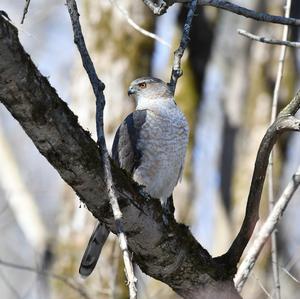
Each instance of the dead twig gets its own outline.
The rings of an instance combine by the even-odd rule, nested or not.
[[[294,42],[285,40],[281,40],[264,37],[256,35],[253,34],[246,31],[247,30],[238,29],[237,32],[241,35],[256,41],[269,44],[278,45],[283,45],[283,46],[299,48],[300,46],[300,42]]]
[[[26,1],[25,4],[23,11],[23,13],[22,17],[21,24],[23,24],[25,19],[26,15],[27,14],[30,3],[30,0],[24,0]]]
[[[281,268],[283,272],[287,274],[292,280],[298,284],[300,284],[300,281],[294,276],[286,269],[285,268]]]
[[[188,11],[185,23],[184,24],[182,36],[179,47],[174,53],[174,60],[171,74],[171,78],[169,84],[173,92],[174,95],[178,78],[182,76],[181,61],[182,57],[187,46],[190,38],[189,35],[192,22],[195,12],[197,5],[197,0],[193,0]]]
[[[153,39],[157,41],[163,45],[171,49],[171,45],[163,39],[155,34],[144,29],[134,22],[130,17],[127,11],[121,6],[119,4],[116,0],[110,0],[111,3],[117,8],[127,21],[130,26],[142,34]]]
[[[129,288],[130,299],[136,299],[137,295],[137,290],[135,285],[137,280],[134,274],[133,266],[131,261],[126,238],[123,228],[122,221],[122,213],[120,209],[114,189],[114,185],[111,172],[110,159],[107,149],[105,139],[103,125],[103,111],[105,104],[105,99],[103,91],[105,87],[102,81],[98,78],[92,61],[87,50],[79,21],[79,14],[77,9],[76,0],[67,0],[67,6],[71,18],[74,35],[74,40],[80,53],[84,67],[88,74],[96,99],[96,119],[97,141],[99,148],[100,154],[103,158],[106,186],[110,201],[116,225],[118,238],[123,255],[123,257]]]
[[[248,18],[254,19],[254,20],[285,25],[300,26],[300,20],[298,19],[272,15],[265,13],[259,12],[240,6],[228,1],[222,0],[198,0],[196,5],[206,6],[210,6],[228,11],[242,16]],[[167,8],[176,3],[183,3],[187,4],[193,1],[191,0],[178,0],[160,1],[160,3],[163,2],[163,9],[158,9],[153,0],[142,0],[155,14],[159,15],[164,14],[167,10]]]
[[[75,291],[83,298],[88,299],[92,299],[80,285],[76,285],[76,283],[71,281],[69,278],[47,271],[38,269],[28,266],[20,265],[2,260],[1,258],[0,260],[0,265],[11,268],[15,268],[15,269],[27,271],[37,273],[35,274],[46,276],[57,280],[62,282]],[[106,294],[107,296],[107,292],[102,292]]]
[[[252,275],[251,275],[253,279],[254,280],[256,281],[261,289],[266,295],[268,298],[272,298],[270,294],[267,290],[266,288],[262,283],[260,279],[258,279],[252,272]]]

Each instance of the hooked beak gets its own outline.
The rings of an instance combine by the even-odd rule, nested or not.
[[[135,90],[131,85],[128,90],[128,96],[130,96],[134,94],[135,92]]]

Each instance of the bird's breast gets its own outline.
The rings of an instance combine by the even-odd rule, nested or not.
[[[188,135],[189,131],[187,122],[182,112],[176,107],[159,113],[155,113],[151,111],[147,111],[146,120],[141,130],[137,146],[142,154],[140,166],[135,170],[133,178],[140,184],[145,186],[145,191],[155,198],[164,200],[172,194],[173,190],[177,183],[182,171],[188,140]]]

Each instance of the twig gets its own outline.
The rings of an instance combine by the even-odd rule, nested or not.
[[[281,82],[283,76],[284,62],[286,54],[286,46],[282,46],[279,59],[278,68],[274,90],[272,104],[271,114],[271,118],[270,122],[271,124],[275,121],[277,113],[278,101],[279,97],[279,93]],[[277,231],[275,228],[271,236],[271,256],[273,277],[275,289],[275,299],[281,299],[280,290],[280,283],[278,261],[277,236]],[[274,198],[273,175],[273,162],[274,150],[272,150],[270,154],[269,160],[268,171],[268,189],[269,213],[274,207]],[[285,11],[285,17],[290,17],[291,0],[286,0]],[[286,24],[283,29],[283,33],[282,40],[286,41],[288,36],[288,27]]]
[[[299,19],[283,17],[281,16],[276,16],[265,13],[257,12],[238,5],[232,3],[228,1],[218,0],[198,0],[198,4],[201,5],[206,6],[211,6],[229,11],[242,16],[260,21],[272,23],[276,23],[286,25],[291,25],[300,26],[300,21]]]
[[[246,31],[247,30],[238,29],[237,32],[241,35],[249,38],[256,41],[265,43],[269,44],[278,45],[283,45],[285,46],[299,48],[300,46],[300,42],[294,42],[285,40],[281,40],[273,39],[256,35],[253,34]]]
[[[150,8],[152,12],[156,15],[161,15],[165,13],[168,7],[167,3],[165,1],[161,0],[156,1],[156,3],[150,0],[143,0],[144,4]]]
[[[3,281],[9,290],[13,293],[15,298],[20,299],[25,298],[19,294],[17,288],[16,290],[15,284],[10,282],[6,277],[2,271],[0,269],[0,276]]]
[[[171,48],[171,45],[163,39],[158,36],[155,34],[144,29],[134,22],[130,16],[129,16],[127,11],[122,7],[119,4],[116,0],[110,0],[111,3],[117,7],[117,8],[126,19],[129,24],[130,25],[136,30],[142,34],[155,40],[159,42],[169,48]]]
[[[265,13],[255,11],[235,4],[228,1],[220,0],[198,0],[198,5],[206,6],[210,6],[221,9],[249,18],[254,19],[258,21],[281,24],[286,25],[300,26],[300,20],[298,19],[272,15]],[[159,13],[155,13],[161,15],[166,12],[167,8],[175,3],[188,3],[193,1],[191,0],[168,0],[167,3],[167,7],[164,8],[164,10],[158,10]],[[152,0],[142,0],[148,7],[155,5]],[[150,2],[150,4],[147,4],[144,2]]]
[[[294,253],[288,263],[286,264],[285,269],[287,269],[289,272],[295,264],[300,260],[300,255],[298,251],[295,253]],[[297,246],[298,248],[300,247],[298,246]]]
[[[103,125],[103,111],[105,104],[105,98],[103,92],[105,86],[102,81],[98,78],[93,64],[86,47],[79,20],[79,14],[77,9],[76,0],[67,0],[68,10],[71,18],[74,35],[74,40],[80,53],[84,67],[88,74],[96,99],[96,119],[97,141],[100,153],[103,157],[104,171],[107,190],[115,221],[119,241],[122,252],[129,288],[130,299],[135,299],[137,295],[137,290],[135,284],[137,280],[134,274],[133,267],[128,249],[126,237],[123,231],[122,218],[122,214],[115,194],[113,181],[111,172],[110,159],[106,146]]]
[[[252,273],[251,277],[252,275],[252,277],[258,284],[262,290],[266,295],[268,298],[271,298],[271,295],[270,294],[264,286],[260,280],[261,279],[259,279]]]
[[[300,281],[294,276],[286,269],[285,268],[281,268],[283,271],[285,273],[295,282],[299,284],[300,284]]]
[[[253,244],[247,253],[246,256],[240,266],[234,280],[235,281],[235,285],[238,291],[242,291],[241,290],[251,271],[254,265],[261,250],[279,221],[281,218],[284,211],[296,190],[300,184],[300,165],[296,172],[278,200],[275,205],[265,222],[260,229],[257,234],[254,240]]]
[[[26,2],[24,8],[22,17],[21,24],[23,24],[25,19],[26,15],[27,14],[30,3],[31,0],[25,0]]]
[[[268,165],[268,161],[270,153],[279,136],[285,131],[293,130],[296,131],[300,131],[300,121],[294,117],[295,114],[300,107],[300,91],[298,91],[296,95],[288,105],[280,112],[275,121],[268,129],[262,140],[257,155],[249,193],[247,201],[246,211],[243,223],[239,232],[228,251],[223,255],[214,259],[227,265],[227,267],[233,271],[235,271],[236,266],[239,261],[246,246],[247,245],[252,234],[255,226],[259,218],[259,209],[262,191]]]
[[[181,41],[179,47],[174,53],[174,60],[172,69],[170,82],[169,84],[174,95],[178,78],[181,77],[182,73],[181,66],[181,60],[190,38],[189,39],[190,30],[192,22],[197,5],[197,0],[193,0],[190,5],[187,15],[183,30]]]
[[[63,276],[47,271],[37,269],[32,267],[20,265],[2,260],[1,258],[0,261],[0,265],[7,267],[13,268],[26,271],[33,272],[37,274],[49,277],[60,281],[64,283],[72,289],[79,293],[81,297],[82,297],[86,299],[91,299],[91,298],[81,286],[78,286],[69,279]]]

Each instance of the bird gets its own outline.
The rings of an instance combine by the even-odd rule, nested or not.
[[[121,124],[116,132],[112,148],[112,158],[115,164],[130,174],[135,181],[144,188],[143,190],[153,198],[159,199],[163,208],[166,213],[174,213],[173,201],[172,194],[175,187],[181,179],[187,147],[189,135],[189,127],[186,117],[177,105],[171,88],[168,84],[158,78],[150,77],[142,77],[131,82],[128,91],[128,95],[134,99],[136,104],[136,110],[129,114]],[[84,277],[90,275],[96,265],[98,259],[102,248],[107,238],[109,233],[105,226],[99,222],[94,231],[90,239],[82,259],[79,272]]]

